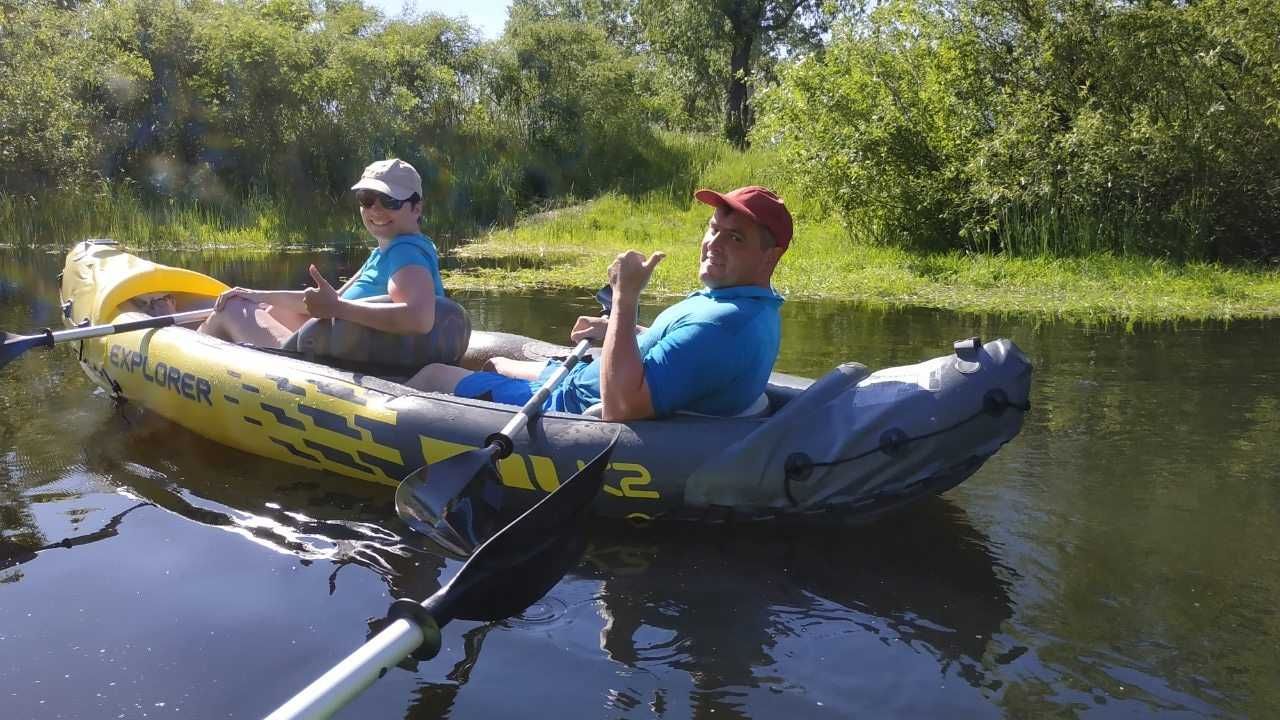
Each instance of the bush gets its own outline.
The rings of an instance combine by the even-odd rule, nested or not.
[[[539,20],[509,27],[497,60],[493,91],[498,113],[526,144],[529,152],[519,187],[527,197],[543,199],[565,194],[587,196],[626,181],[628,175],[643,171],[643,149],[652,139],[640,93],[635,62],[607,41],[603,32],[582,23],[553,20]]]
[[[892,4],[877,12],[871,28],[846,27],[823,55],[799,61],[784,72],[780,85],[762,93],[757,102],[761,117],[755,131],[756,141],[776,144],[795,181],[810,194],[821,197],[863,236],[885,241],[936,249],[953,244],[963,220],[964,183],[957,173],[973,144],[964,106],[956,102],[953,90],[962,73],[953,54],[935,42],[944,34],[934,18],[903,4]]]
[[[763,100],[757,139],[777,143],[795,178],[832,201],[848,222],[872,236],[899,243],[1058,254],[1105,251],[1207,259],[1263,258],[1280,254],[1280,123],[1275,85],[1280,49],[1262,28],[1280,24],[1280,8],[1260,0],[1221,0],[1184,6],[1156,3],[1128,6],[1097,0],[963,0],[947,3],[901,0],[881,6],[866,21],[844,26],[825,53],[794,64]]]
[[[636,61],[586,23],[554,21],[513,22],[505,39],[488,44],[465,22],[433,15],[387,21],[358,0],[116,0],[83,4],[33,0],[5,7],[5,25],[0,26],[0,196],[9,212],[30,206],[18,196],[58,188],[62,198],[103,197],[103,186],[178,234],[167,209],[182,207],[181,223],[213,211],[231,228],[242,226],[257,238],[264,229],[237,211],[248,200],[270,199],[271,215],[309,229],[314,218],[346,217],[345,192],[367,162],[396,155],[413,163],[423,176],[426,224],[436,235],[455,236],[511,219],[522,209],[615,189],[635,194],[669,186],[699,155],[649,126],[655,109]],[[76,231],[83,223],[48,218],[24,224],[24,244]]]

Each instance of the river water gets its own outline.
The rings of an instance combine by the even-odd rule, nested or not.
[[[1128,329],[922,310],[883,310],[833,302],[791,301],[784,306],[784,345],[777,369],[813,377],[848,359],[879,369],[943,354],[962,336],[1012,337],[1036,364],[1032,405],[1023,433],[960,487],[868,526],[848,529],[596,528],[584,561],[523,617],[492,625],[452,622],[438,658],[392,670],[349,707],[343,717],[467,718],[540,717],[616,718],[1277,716],[1280,712],[1280,447],[1280,357],[1276,323],[1250,322]],[[66,348],[33,351],[0,371],[0,712],[3,719],[260,717],[364,641],[393,596],[426,597],[460,566],[429,551],[393,514],[391,490],[258,459],[222,448],[95,392]],[[56,276],[62,255],[0,251],[0,327],[13,333],[58,323]],[[589,297],[505,294],[461,295],[477,326],[562,341],[574,316],[592,310]],[[159,258],[252,286],[301,287],[309,255],[217,257],[175,255]],[[353,270],[360,257],[319,257],[330,278]]]

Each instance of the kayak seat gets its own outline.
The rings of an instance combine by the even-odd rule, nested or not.
[[[726,417],[749,419],[753,418],[764,417],[770,414],[771,404],[767,393],[762,393],[748,408],[738,414]],[[598,418],[602,417],[603,403],[595,403],[584,410],[582,414]],[[688,411],[676,411],[676,415],[699,417],[724,417]]]
[[[435,301],[435,321],[431,331],[425,334],[403,335],[381,331],[349,321],[322,319],[310,319],[284,343],[283,350],[299,352],[306,360],[353,369],[365,368],[376,369],[381,372],[400,371],[411,376],[424,366],[433,363],[458,364],[466,351],[471,337],[471,322],[466,310],[449,298],[437,297]],[[390,297],[386,295],[362,299],[366,302],[390,302]]]
[[[167,294],[173,295],[178,313],[211,307],[215,298],[228,288],[221,282],[192,271],[155,265],[135,258],[131,262],[115,261],[126,268],[118,279],[97,288],[97,297],[77,299],[81,306],[76,313],[79,317],[69,318],[78,324],[86,320],[100,323],[109,321],[119,313],[138,310],[132,300],[140,296]],[[116,253],[117,258],[130,258],[123,253]],[[84,312],[89,308],[96,308],[96,311]],[[70,301],[76,298],[62,298]]]

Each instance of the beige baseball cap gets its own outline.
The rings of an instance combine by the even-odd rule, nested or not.
[[[404,200],[415,194],[422,195],[422,184],[420,176],[413,166],[399,159],[388,159],[370,164],[363,172],[360,180],[350,190],[368,189],[383,193],[398,200]]]

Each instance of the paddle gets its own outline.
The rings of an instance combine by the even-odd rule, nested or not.
[[[497,529],[503,491],[496,463],[513,452],[513,437],[540,411],[545,400],[585,354],[591,342],[584,338],[573,350],[557,370],[507,424],[503,429],[485,439],[485,447],[455,455],[433,466],[424,466],[409,475],[399,484],[395,496],[396,513],[414,530],[428,536],[447,549],[465,556]],[[612,306],[612,289],[605,285],[595,296],[607,316]]]
[[[440,629],[453,619],[495,621],[520,613],[554,586],[581,556],[586,544],[585,523],[590,516],[589,506],[603,484],[603,474],[618,438],[616,433],[612,442],[584,468],[542,500],[481,545],[453,578],[442,588],[420,604],[403,598],[391,606],[392,623],[361,647],[268,716],[266,720],[288,720],[329,717],[375,681],[382,674],[426,643],[417,656],[428,660],[440,651]]]
[[[212,308],[153,317],[146,319],[119,323],[80,327],[56,332],[46,328],[39,334],[22,336],[0,331],[0,367],[4,366],[31,348],[41,346],[51,347],[58,343],[99,337],[145,329],[160,328],[203,320],[213,313]]]

